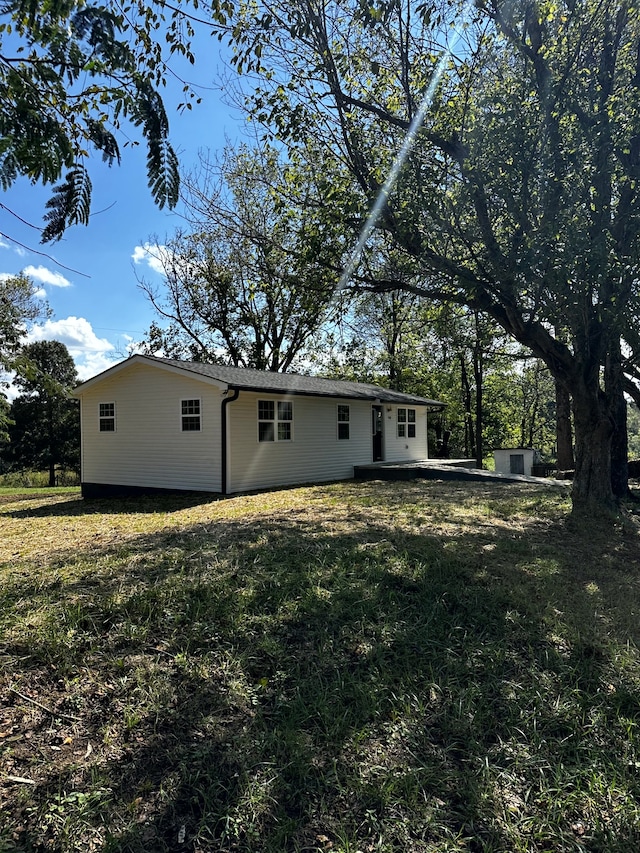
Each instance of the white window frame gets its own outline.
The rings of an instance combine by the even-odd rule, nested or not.
[[[99,415],[99,433],[112,433],[116,432],[117,423],[116,420],[116,405],[115,401],[104,401],[98,403]],[[112,414],[102,414],[102,408],[108,406],[112,407]],[[108,422],[113,422],[113,429],[103,429],[103,424]]]
[[[190,397],[191,398],[181,398],[180,403],[180,429],[182,433],[198,433],[202,432],[203,425],[202,420],[202,399]],[[185,418],[198,418],[198,429],[185,429]],[[195,403],[197,402],[198,406],[198,412],[184,412],[184,404]]]
[[[411,407],[397,407],[397,438],[415,439],[417,436],[417,412],[415,408]]]
[[[414,408],[407,408],[407,439],[415,439],[417,436],[417,410]]]
[[[338,441],[349,441],[351,437],[350,434],[350,404],[344,404],[338,403],[336,408],[337,430],[336,435]],[[340,427],[346,425],[347,429],[347,436],[340,436]],[[346,419],[341,418],[341,410],[346,410]]]
[[[282,400],[258,399],[256,404],[257,416],[257,442],[262,444],[273,442],[291,443],[294,439],[294,410],[293,401],[288,399]],[[273,406],[273,418],[260,417],[260,405],[267,403]],[[272,424],[272,438],[261,438],[260,433],[260,424]],[[289,437],[280,437],[280,425],[284,425],[288,426]],[[288,406],[290,413],[290,417],[282,417],[281,407]]]

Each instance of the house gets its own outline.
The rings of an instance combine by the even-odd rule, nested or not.
[[[352,478],[354,466],[379,461],[415,461],[427,458],[427,413],[442,410],[444,403],[365,384],[135,355],[77,386],[73,394],[81,401],[82,489],[85,496],[156,490],[189,490],[228,494],[277,486]]]

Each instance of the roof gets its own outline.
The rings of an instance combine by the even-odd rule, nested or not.
[[[445,408],[446,404],[442,402],[386,389],[377,385],[294,374],[280,373],[219,365],[139,355],[135,355],[76,387],[75,394],[80,395],[85,386],[92,385],[104,377],[127,366],[133,362],[144,363],[179,371],[196,378],[208,379],[226,385],[229,389],[271,393],[358,399],[401,404],[427,406],[439,409]]]

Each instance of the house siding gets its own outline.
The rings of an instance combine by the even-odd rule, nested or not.
[[[319,482],[353,478],[353,465],[366,464],[372,461],[371,402],[361,400],[263,394],[241,391],[239,398],[228,406],[230,448],[228,478],[228,491],[234,492],[307,482]],[[258,442],[258,400],[289,400],[293,402],[293,439],[289,441]],[[337,415],[337,404],[350,406],[349,440],[338,440]]]
[[[222,398],[220,391],[211,385],[166,371],[142,365],[134,365],[86,391],[81,396],[82,437],[82,483],[154,488],[220,492],[221,487],[220,466],[220,406]],[[182,432],[181,403],[182,399],[199,399],[201,403],[201,431]],[[99,403],[115,402],[115,432],[99,432]]]

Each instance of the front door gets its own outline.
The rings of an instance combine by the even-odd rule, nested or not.
[[[509,456],[510,464],[510,474],[524,474],[524,454],[512,454]]]
[[[383,461],[383,435],[382,431],[383,421],[383,406],[374,405],[372,408],[372,435],[373,457],[373,462]]]

